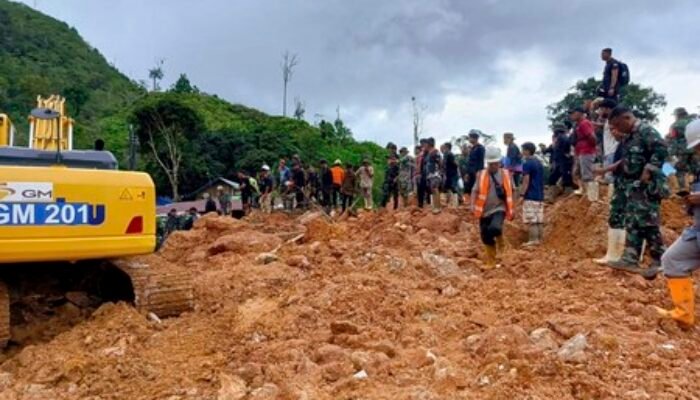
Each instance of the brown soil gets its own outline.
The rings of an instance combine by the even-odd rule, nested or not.
[[[548,208],[547,243],[538,249],[521,249],[525,233],[518,222],[507,224],[509,249],[496,270],[481,271],[478,226],[466,210],[447,210],[438,215],[415,209],[396,212],[365,213],[336,222],[316,213],[294,218],[279,214],[269,216],[255,215],[242,221],[209,216],[199,221],[193,231],[173,234],[159,256],[193,270],[197,298],[196,311],[161,321],[150,319],[123,303],[108,303],[55,336],[24,341],[5,354],[0,369],[0,399],[345,399],[688,399],[700,393],[698,330],[682,331],[672,323],[657,320],[652,305],[669,305],[663,279],[652,282],[594,265],[589,258],[602,255],[605,250],[607,207],[571,196]],[[664,204],[665,233],[677,235],[688,220],[676,202]],[[567,356],[565,343],[579,334],[585,335],[588,346]],[[275,252],[263,263],[259,254]]]

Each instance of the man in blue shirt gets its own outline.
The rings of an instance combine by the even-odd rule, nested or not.
[[[544,169],[541,161],[534,156],[536,151],[536,147],[532,142],[527,142],[522,145],[522,153],[525,159],[523,166],[523,181],[521,189],[521,193],[523,197],[523,221],[528,227],[529,239],[525,246],[530,246],[539,245],[543,238],[544,210]]]

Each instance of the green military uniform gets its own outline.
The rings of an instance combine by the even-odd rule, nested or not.
[[[415,162],[411,156],[405,155],[400,158],[399,165],[399,177],[398,175],[399,190],[401,197],[405,199],[409,196],[413,189],[413,178],[415,167]]]
[[[627,233],[625,251],[621,261],[631,264],[637,264],[644,240],[646,240],[654,262],[659,262],[664,248],[659,228],[660,222],[659,213],[661,200],[669,194],[661,169],[662,165],[668,154],[667,147],[660,134],[651,126],[638,121],[633,130],[622,142],[622,164],[619,171],[620,189],[624,191],[624,225]],[[647,182],[640,181],[646,167],[651,169],[651,179]]]
[[[692,120],[688,117],[677,120],[677,121],[672,124],[671,129],[673,134],[669,141],[669,152],[671,156],[675,157],[676,161],[674,166],[677,172],[676,175],[679,180],[679,184],[681,188],[686,186],[685,178],[687,173],[689,172],[689,165],[692,161],[695,152],[691,150],[687,149],[687,142],[685,136],[686,127]]]
[[[627,198],[622,178],[618,176],[615,176],[612,196],[610,202],[609,218],[608,223],[610,229],[625,229],[625,209],[627,201]]]

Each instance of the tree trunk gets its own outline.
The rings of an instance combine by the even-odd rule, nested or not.
[[[285,79],[284,83],[283,96],[283,116],[286,117],[287,113],[287,82]]]

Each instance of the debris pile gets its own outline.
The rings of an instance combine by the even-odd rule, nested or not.
[[[693,373],[700,365],[697,331],[682,331],[673,324],[656,320],[652,305],[664,305],[667,299],[662,278],[654,282],[594,265],[590,258],[604,253],[607,207],[571,196],[550,207],[545,246],[523,250],[523,230],[518,222],[507,224],[509,249],[496,270],[481,271],[479,231],[467,210],[445,210],[438,215],[416,209],[369,213],[334,221],[320,212],[298,216],[256,214],[242,221],[210,216],[200,219],[192,231],[175,233],[157,255],[194,271],[197,304],[194,312],[163,320],[142,315],[124,303],[101,305],[90,317],[50,339],[21,345],[7,351],[0,366],[0,393],[16,399],[64,398],[195,399],[328,399],[375,398],[395,399],[606,398],[684,398],[700,392],[700,382]],[[688,222],[677,203],[664,204],[664,216],[674,222],[666,231],[676,233]]]

